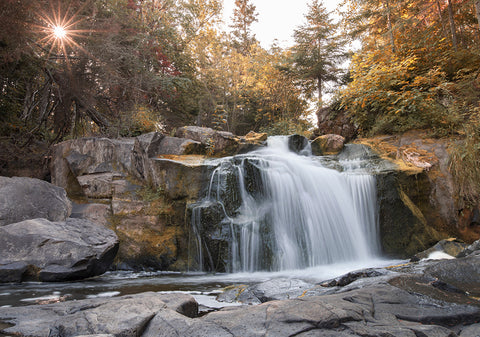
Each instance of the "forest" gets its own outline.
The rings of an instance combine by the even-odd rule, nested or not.
[[[344,0],[335,13],[329,13],[320,0],[311,0],[303,24],[293,31],[294,45],[284,48],[274,44],[267,49],[261,46],[251,28],[259,16],[253,0],[236,0],[234,13],[227,29],[223,21],[221,0],[21,0],[3,0],[0,5],[0,138],[18,151],[35,142],[53,144],[66,139],[90,135],[133,136],[155,130],[169,132],[182,125],[199,125],[243,135],[251,130],[276,134],[302,133],[308,135],[315,131],[309,116],[321,109],[328,109],[330,115],[345,114],[353,122],[360,136],[399,133],[414,129],[426,130],[431,137],[451,137],[452,172],[467,186],[466,197],[478,195],[480,122],[480,0]],[[2,150],[2,160],[10,154]]]

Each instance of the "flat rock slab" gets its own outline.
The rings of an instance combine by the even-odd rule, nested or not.
[[[0,282],[19,282],[24,280],[61,281],[76,280],[102,274],[108,269],[112,262],[118,249],[118,239],[115,233],[111,230],[95,224],[88,220],[70,218],[62,222],[52,222],[45,219],[28,220],[0,227]]]
[[[23,177],[15,177],[11,178],[5,177],[0,177],[0,226],[4,226],[13,223],[15,223],[30,219],[41,218],[45,218],[51,221],[63,221],[68,218],[72,210],[72,205],[68,198],[64,189],[38,179]]]
[[[196,310],[196,303],[192,296],[181,294],[175,294],[175,299],[169,294],[161,294],[149,292],[140,294],[106,299],[90,299],[50,304],[11,308],[0,308],[0,320],[15,325],[2,331],[3,333],[27,336],[62,336],[95,335],[141,336],[147,325],[159,312],[164,311],[163,315],[171,315],[170,311],[179,313],[178,315],[188,313]]]

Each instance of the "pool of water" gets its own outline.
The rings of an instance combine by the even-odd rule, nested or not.
[[[151,291],[158,292],[181,292],[193,295],[200,304],[212,308],[217,308],[233,304],[224,303],[216,301],[216,297],[225,287],[239,284],[250,285],[282,277],[300,279],[313,283],[318,283],[328,279],[334,278],[354,270],[373,267],[382,267],[399,263],[399,261],[377,259],[361,262],[327,265],[300,270],[291,270],[279,272],[266,272],[223,274],[156,272],[108,272],[100,276],[80,281],[56,283],[29,282],[14,284],[0,284],[0,307],[18,306],[101,297],[111,297]]]

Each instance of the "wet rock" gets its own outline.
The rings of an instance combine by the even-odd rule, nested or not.
[[[225,217],[225,213],[223,205],[217,202],[200,202],[189,206],[189,217],[193,228],[193,234],[200,240],[195,244],[198,245],[197,250],[192,252],[199,265],[200,269],[211,271],[215,271],[224,272],[229,270],[231,236],[230,223],[224,221]],[[197,256],[200,249],[202,256]]]
[[[478,240],[476,241],[467,247],[461,252],[457,255],[458,258],[465,257],[471,255],[480,255],[480,240]]]
[[[478,281],[480,278],[480,255],[471,255],[467,257],[450,260],[442,260],[431,264],[425,269],[425,273],[466,292],[480,296],[480,284]]]
[[[52,221],[63,221],[70,216],[72,208],[71,202],[67,197],[65,190],[44,181],[38,179],[22,177],[15,177],[11,178],[5,177],[0,177],[0,227],[25,220],[39,218],[45,218]]]
[[[401,172],[384,172],[376,175],[378,211],[379,213],[379,227],[382,249],[385,254],[397,258],[409,258],[420,251],[426,250],[445,237],[445,235],[433,228],[417,205],[420,198],[424,198],[426,194],[419,195],[424,183],[429,184],[425,176],[406,176]],[[417,191],[416,194],[404,192],[409,186]],[[414,199],[409,198],[409,194]]]
[[[432,247],[426,250],[415,255],[411,260],[416,261],[423,259],[430,258],[433,253],[443,253],[448,255],[453,258],[460,254],[468,245],[463,242],[453,238],[449,239],[445,239],[440,241]]]
[[[345,142],[345,138],[339,135],[333,134],[328,134],[326,135],[320,136],[314,139],[311,144],[312,150],[312,154],[317,156],[324,155],[335,155],[339,153],[343,150]]]
[[[0,280],[2,282],[12,282],[11,276],[16,274],[16,282],[25,280],[58,281],[76,280],[102,274],[109,268],[118,249],[118,239],[113,231],[97,225],[87,220],[70,218],[63,222],[51,222],[45,219],[39,219],[29,220],[0,227],[0,275],[15,267],[16,272],[5,278]]]
[[[4,283],[19,282],[22,280],[23,276],[27,271],[29,267],[29,264],[23,261],[15,262],[3,262],[0,259],[0,283]]]
[[[364,269],[366,270],[355,271],[339,277],[335,279],[326,281],[322,283],[322,286],[327,287],[343,287],[352,283],[362,278],[372,278],[386,275],[390,272],[384,269]]]
[[[299,154],[305,149],[309,143],[308,139],[306,137],[296,134],[288,136],[288,146],[290,150],[291,151],[296,153]]]

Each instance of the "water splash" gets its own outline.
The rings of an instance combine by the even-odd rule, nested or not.
[[[377,219],[375,178],[363,171],[361,163],[344,161],[340,162],[343,172],[327,168],[315,157],[310,156],[309,146],[299,151],[300,155],[289,150],[288,137],[270,137],[266,148],[244,155],[222,159],[211,175],[210,184],[204,200],[194,206],[192,213],[192,226],[198,241],[198,247],[204,247],[197,254],[200,265],[207,265],[207,269],[216,270],[219,242],[228,242],[228,257],[222,256],[225,271],[234,272],[277,271],[309,268],[322,265],[355,261],[364,261],[375,257],[379,251],[377,232]]]

